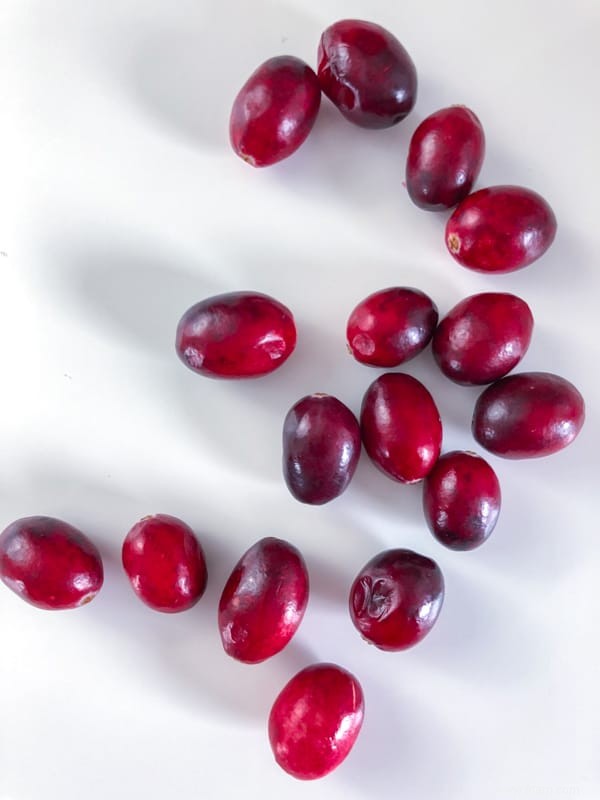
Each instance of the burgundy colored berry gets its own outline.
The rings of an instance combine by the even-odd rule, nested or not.
[[[281,651],[293,637],[303,618],[309,595],[309,581],[305,562],[297,549],[283,540],[270,537],[259,541],[246,552],[235,567],[224,588],[219,602],[218,623],[223,646],[227,654],[240,661],[251,664],[261,662]]]
[[[207,298],[188,309],[180,320],[176,335],[176,350],[183,363],[194,371],[206,376],[217,378],[249,378],[261,376],[273,371],[282,365],[296,348],[296,330],[292,313],[283,305],[274,299],[263,294],[251,292],[233,292]]]
[[[101,589],[103,582],[103,564],[98,550],[86,536],[70,524],[52,517],[32,516],[19,519],[9,525],[0,535],[0,579],[23,600],[39,608],[50,610],[58,610],[75,608],[90,602]]]
[[[446,242],[449,252],[461,265],[479,272],[492,273],[506,273],[526,267],[544,254],[554,240],[557,226],[555,215],[546,201],[538,194],[526,188],[515,186],[495,186],[480,190],[469,196],[456,208],[446,225]]]
[[[497,521],[501,505],[501,493],[499,481],[492,467],[482,458],[473,453],[454,451],[441,456],[423,483],[423,505],[426,521],[435,538],[442,544],[453,550],[471,550],[483,544],[493,531]]]
[[[318,663],[310,666],[297,673],[280,692],[271,709],[268,726],[270,743],[277,763],[288,773],[297,779],[308,780],[321,778],[335,769],[345,760],[353,746],[361,729],[364,712],[363,692],[357,679],[345,669],[330,663]]]
[[[269,59],[257,68],[238,93],[234,102],[230,119],[230,138],[233,149],[245,161],[255,167],[268,166],[288,157],[300,147],[311,131],[320,107],[321,93],[319,82],[313,70],[301,60],[292,56],[280,56]]]
[[[441,570],[433,560],[406,549],[392,549],[378,554],[363,567],[351,587],[349,601],[350,615],[355,626],[365,640],[386,651],[397,651],[407,649],[422,640],[432,628],[438,617],[443,603],[444,593],[444,582]]]
[[[485,153],[485,139],[483,129],[477,116],[465,106],[456,105],[437,111],[422,121],[414,133],[410,142],[406,170],[406,186],[411,200],[421,208],[434,211],[453,207],[467,196],[479,174]]]
[[[417,92],[417,77],[415,67],[409,55],[400,42],[386,29],[373,23],[352,19],[339,21],[327,28],[321,36],[318,53],[318,76],[322,90],[348,120],[362,127],[376,129],[389,127],[403,120],[414,106]]]

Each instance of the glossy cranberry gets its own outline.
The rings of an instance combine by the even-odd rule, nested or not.
[[[39,608],[50,610],[58,610],[75,608],[90,602],[101,589],[103,582],[103,564],[98,550],[86,536],[70,524],[52,517],[32,516],[19,519],[8,526],[0,535],[0,579],[23,600]]]
[[[302,620],[308,600],[309,582],[305,562],[297,549],[283,540],[269,537],[256,542],[242,557],[235,567],[224,588],[219,602],[218,623],[224,650],[233,658],[246,663],[259,663],[281,651],[293,637]]]
[[[435,624],[442,606],[444,594],[444,580],[438,565],[431,559],[406,549],[392,549],[379,554],[369,561],[359,573],[351,587],[349,601],[350,615],[354,624],[365,640],[383,650],[392,651],[404,650],[420,642]]]
[[[345,669],[330,663],[322,663],[309,666],[295,675],[282,690],[276,699],[270,713],[268,726],[270,743],[277,763],[288,773],[297,779],[306,780],[321,778],[337,768],[349,754],[361,729],[364,712],[363,692],[357,679]]]
[[[423,487],[423,505],[426,521],[435,538],[444,545],[453,550],[471,550],[481,545],[494,530],[501,507],[501,493],[499,481],[492,467],[482,458],[471,452],[453,451],[441,456],[425,480]]]
[[[258,167],[268,166],[288,157],[298,149],[308,136],[316,119],[320,105],[321,93],[319,82],[313,70],[301,60],[292,56],[279,56],[268,60],[258,67],[241,89],[234,102],[230,119],[230,138],[233,149],[240,157],[253,166]]]
[[[527,266],[542,256],[553,242],[556,232],[556,218],[548,203],[538,194],[528,189],[516,186],[495,186],[478,191],[466,198],[455,210],[446,225],[446,242],[449,252],[461,265],[479,272],[504,273],[513,271]]]
[[[391,478],[404,483],[413,483],[423,479],[433,467],[439,455],[442,441],[442,426],[438,410],[430,393],[418,380],[409,375],[401,373],[386,373],[372,383],[364,396],[361,412],[361,428],[363,443],[368,454],[378,468]]]
[[[493,382],[506,375],[519,363],[527,351],[531,340],[534,320],[530,309],[526,302],[514,295],[505,293],[482,293],[468,297],[455,306],[440,323],[433,337],[432,348],[435,359],[442,372],[454,382],[465,385],[479,385]]]
[[[292,353],[296,344],[296,330],[292,314],[285,306],[272,298],[262,294],[250,292],[235,292],[211,297],[196,304],[186,311],[179,323],[176,335],[176,350],[183,363],[195,372],[214,378],[253,378],[270,373],[282,365]]]
[[[406,170],[406,186],[411,200],[418,206],[427,210],[441,210],[453,207],[468,195],[480,171],[485,153],[485,139],[483,129],[477,116],[465,106],[456,105],[437,111],[422,121],[414,133],[410,142]]]
[[[376,129],[389,127],[404,119],[414,106],[417,90],[417,76],[413,62],[401,43],[386,29],[373,23],[352,19],[339,21],[327,28],[321,36],[318,53],[318,76],[322,90],[348,120],[362,127]]]

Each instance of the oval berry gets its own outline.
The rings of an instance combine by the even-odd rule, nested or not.
[[[512,459],[542,457],[555,453],[569,445],[577,436],[585,421],[585,405],[581,394],[570,382],[554,374],[541,372],[527,372],[506,377],[488,387],[477,399],[472,424],[473,436],[484,448],[496,455]]]
[[[314,124],[320,107],[321,93],[319,82],[315,73],[304,61],[292,56],[279,56],[268,60],[258,67],[240,90],[234,102],[230,119],[230,140],[235,153],[254,167],[268,166],[288,157],[297,150],[306,139]]]
[[[467,196],[480,172],[485,152],[485,139],[483,129],[477,116],[465,106],[456,105],[439,110],[428,117],[417,127],[410,141],[406,170],[406,186],[411,200],[419,207],[428,210],[441,210],[453,207]]]
[[[270,743],[277,763],[288,773],[297,779],[306,780],[321,778],[339,766],[349,754],[361,729],[364,712],[363,692],[357,679],[345,669],[330,663],[322,663],[309,666],[295,675],[282,690],[274,702],[270,713],[268,727]]]
[[[364,128],[387,128],[403,120],[415,105],[417,89],[417,76],[413,62],[402,44],[386,29],[373,23],[352,19],[337,21],[323,32],[318,49],[318,77],[322,90],[348,120]]]
[[[392,549],[378,554],[365,565],[352,584],[349,600],[350,615],[355,626],[365,640],[382,650],[395,651],[406,649],[420,642],[432,628],[437,619],[443,603],[444,593],[444,580],[438,565],[431,559],[406,549]]]
[[[526,267],[543,255],[553,242],[557,228],[555,215],[546,201],[538,194],[526,188],[515,186],[494,186],[476,192],[465,199],[455,210],[446,225],[446,242],[449,252],[461,265],[479,272],[505,273]]]
[[[270,537],[259,541],[246,552],[235,567],[224,588],[219,602],[218,623],[223,646],[229,656],[246,663],[258,663],[280,652],[293,637],[303,617],[308,600],[309,590],[308,574],[304,560],[297,549],[285,541]]]
[[[43,516],[33,516],[19,519],[9,525],[0,535],[0,579],[21,598],[32,605],[47,610],[58,610],[75,608],[90,602],[101,589],[103,582],[103,564],[98,550],[84,534],[70,524],[55,518]]]
[[[296,348],[296,330],[292,313],[284,305],[264,294],[249,292],[234,292],[210,297],[196,304],[186,311],[179,323],[176,335],[176,350],[183,363],[194,371],[206,376],[218,378],[250,378],[268,374],[282,365]]]

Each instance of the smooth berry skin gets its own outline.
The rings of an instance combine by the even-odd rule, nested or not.
[[[346,119],[362,128],[379,129],[391,127],[405,118],[415,105],[417,90],[417,78],[415,66],[402,44],[386,29],[376,24],[359,20],[350,19],[339,21],[327,28],[322,34],[318,51],[318,78],[323,92],[337,107]]]
[[[475,271],[486,273],[507,273],[526,267],[541,257],[551,245],[555,237],[557,225],[555,216],[550,206],[539,194],[520,186],[495,186],[480,190],[468,196],[455,210],[447,222],[445,238],[449,252],[459,264]]]
[[[204,593],[207,581],[207,569],[203,551],[192,529],[179,518],[163,514],[145,517],[133,526],[125,538],[122,548],[122,564],[136,595],[153,610],[166,613],[174,613],[187,610],[195,605]]]
[[[444,580],[441,570],[433,560],[407,549],[391,549],[378,554],[363,567],[351,587],[349,601],[350,616],[355,626],[366,641],[385,651],[400,651],[414,646],[427,635],[435,623],[442,607],[444,595]]]
[[[103,564],[98,550],[84,534],[70,524],[55,518],[43,516],[33,516],[19,519],[9,525],[0,535],[0,579],[21,598],[35,607],[47,610],[60,610],[77,608],[90,602],[100,590],[103,584]]]
[[[419,290],[405,287],[393,287],[373,293],[358,304],[349,317],[346,331],[348,348],[356,360],[367,365],[387,368],[397,366],[415,357],[429,344],[438,321],[437,307],[427,295]]]
[[[528,304],[517,296],[506,293],[482,293],[467,297],[450,310],[440,323],[433,336],[432,349],[434,357],[441,371],[454,382],[463,385],[483,385],[497,380],[508,374],[523,358],[529,347],[533,331],[534,319]]]
[[[420,481],[430,472],[439,456],[442,442],[442,426],[439,412],[432,397],[423,384],[411,376],[403,373],[386,373],[375,380],[368,389],[363,399],[360,422],[363,443],[368,454],[376,466],[390,478],[408,484]]]
[[[349,484],[356,470],[361,450],[361,436],[358,421],[349,408],[336,398],[326,394],[313,394],[303,398],[292,407],[286,416],[283,429],[283,471],[286,484],[293,496],[301,502],[313,505],[325,504],[341,495]]]
[[[179,323],[176,334],[176,351],[182,362],[192,370],[207,377],[232,379],[261,377],[282,366],[295,349],[297,336],[293,316],[289,309],[274,299],[266,295],[252,292],[234,292],[208,298],[194,305],[186,311]]]
[[[299,148],[309,135],[318,114],[321,98],[321,90],[316,74],[304,61],[292,56],[278,56],[268,60],[258,67],[240,90],[234,101],[230,118],[230,142],[237,155],[254,167],[269,166],[290,156]]]
[[[550,373],[538,372],[525,372],[506,377],[488,387],[477,400],[472,421],[472,429],[475,439],[486,449],[495,455],[510,459],[536,458],[551,455],[565,448],[576,438],[585,421],[585,406],[583,398],[573,384],[561,377]]]
[[[438,111],[429,116],[417,127],[410,141],[406,170],[406,186],[411,200],[420,208],[432,211],[444,210],[451,208],[466,198],[479,174],[485,154],[485,138],[482,126],[477,116],[465,106],[455,105]]]
[[[300,625],[307,605],[309,593],[309,582],[307,568],[299,551],[286,541],[268,536],[254,544],[242,557],[235,567],[223,590],[218,607],[218,624],[223,646],[227,654],[240,661],[249,664],[259,663],[278,653],[288,644]]]
[[[280,692],[271,709],[268,724],[269,739],[276,761],[287,773],[300,780],[311,780],[321,778],[330,773],[343,762],[351,750],[361,729],[364,713],[364,701],[362,689],[357,679],[345,669],[331,663],[318,663],[310,666],[297,673]]]
[[[475,549],[485,542],[495,528],[501,507],[501,491],[499,481],[492,467],[482,458],[473,453],[458,451],[453,451],[441,456],[423,483],[423,508],[426,521],[435,538],[442,544],[452,550],[463,551]]]

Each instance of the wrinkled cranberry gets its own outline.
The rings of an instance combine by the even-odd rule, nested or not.
[[[103,564],[98,550],[86,536],[70,524],[55,518],[43,516],[33,516],[19,519],[9,525],[0,536],[0,579],[23,600],[39,608],[50,610],[56,610],[76,608],[90,602],[101,589],[103,582]]]
[[[373,23],[352,19],[338,21],[326,29],[321,36],[318,53],[318,76],[322,90],[348,120],[362,127],[375,129],[389,127],[404,119],[414,106],[417,90],[417,76],[413,62],[401,43],[386,29]]]
[[[306,780],[321,778],[339,766],[349,754],[361,729],[364,711],[363,692],[357,679],[345,669],[330,663],[318,663],[310,666],[297,673],[282,690],[276,699],[270,713],[268,726],[270,743],[277,763],[287,772],[297,779]]]

